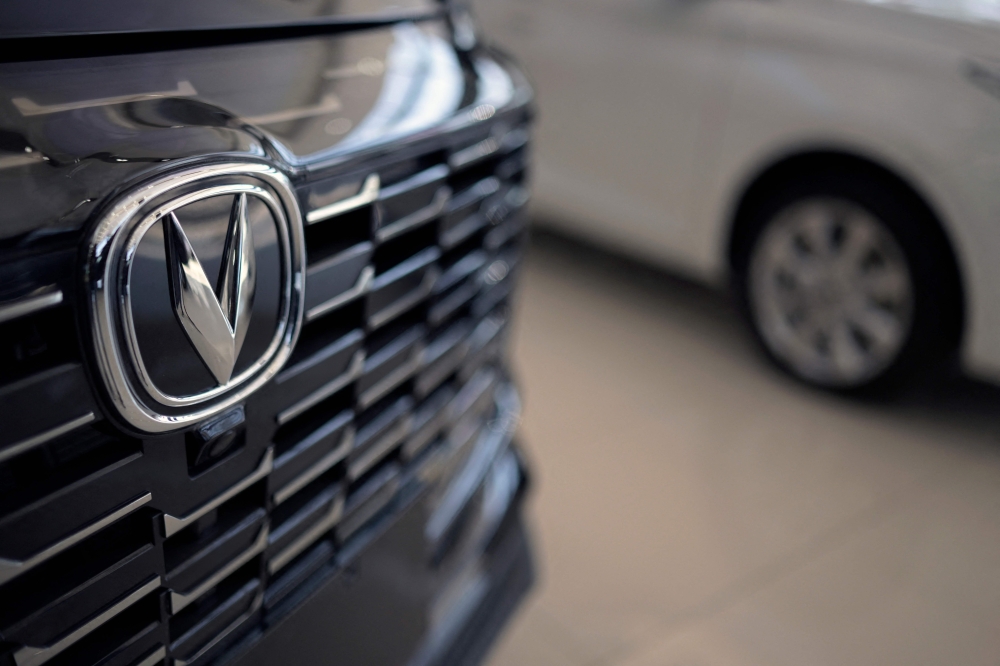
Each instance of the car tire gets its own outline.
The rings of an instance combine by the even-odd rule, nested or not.
[[[957,274],[943,233],[928,209],[907,188],[880,173],[861,169],[849,171],[816,171],[772,184],[745,208],[733,258],[735,287],[743,314],[768,357],[787,373],[815,387],[841,392],[894,389],[916,372],[934,365],[956,341],[961,309]]]

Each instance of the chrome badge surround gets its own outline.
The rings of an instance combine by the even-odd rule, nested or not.
[[[163,176],[124,195],[100,218],[86,245],[85,280],[91,331],[98,370],[113,405],[126,422],[142,432],[161,433],[181,428],[218,414],[253,393],[273,377],[288,359],[303,322],[305,263],[303,223],[294,192],[287,178],[273,167],[265,164],[240,162],[206,165]],[[132,319],[129,290],[131,268],[138,245],[149,228],[162,218],[167,223],[173,211],[196,201],[224,194],[255,196],[266,203],[276,221],[282,260],[281,308],[275,334],[266,352],[245,371],[208,391],[190,396],[170,396],[159,390],[151,380],[142,361]],[[239,181],[187,191],[199,182],[221,177]],[[183,188],[186,192],[153,207],[149,204]]]

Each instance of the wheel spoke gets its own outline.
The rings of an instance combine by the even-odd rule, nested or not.
[[[846,267],[855,270],[862,266],[865,261],[878,248],[878,240],[876,232],[869,221],[859,215],[855,214],[848,218],[844,226],[844,237],[839,249],[839,261]]]
[[[868,361],[865,352],[860,346],[849,324],[845,319],[832,326],[830,344],[830,353],[833,364],[842,375],[849,376],[856,375],[864,371]]]
[[[784,347],[786,357],[797,365],[807,366],[819,364],[825,356],[824,347],[824,340],[829,338],[828,332],[812,317],[807,314],[797,324],[794,330],[789,332]]]
[[[795,229],[788,229],[776,235],[767,249],[769,262],[775,275],[781,274],[789,278],[798,286],[807,286],[814,283],[823,270],[823,260],[809,247],[809,251],[803,251],[799,241],[799,235]]]
[[[857,308],[850,314],[850,322],[858,329],[880,349],[890,349],[898,344],[902,336],[902,326],[900,321],[890,313],[878,307],[870,305],[865,305]]]

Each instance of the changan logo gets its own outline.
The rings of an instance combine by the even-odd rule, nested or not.
[[[178,318],[191,342],[220,385],[229,382],[250,323],[256,286],[255,253],[250,226],[247,219],[247,194],[239,193],[234,199],[217,288],[213,290],[204,269],[198,259],[175,213],[170,212],[164,221],[164,235],[172,301]]]
[[[144,432],[162,432],[192,424],[225,410],[265,384],[286,361],[302,321],[304,262],[301,218],[288,180],[270,166],[241,163],[207,166],[163,177],[126,195],[100,218],[88,244],[87,277],[90,321],[97,365],[113,406],[129,425]]]

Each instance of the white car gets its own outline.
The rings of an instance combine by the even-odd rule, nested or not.
[[[955,350],[969,374],[1000,382],[1000,1],[982,0],[486,0],[475,6],[488,34],[520,57],[537,86],[540,124],[537,142],[536,218],[714,284],[733,283],[755,332],[772,359],[792,374],[819,386],[849,390],[889,383],[916,367]]]

